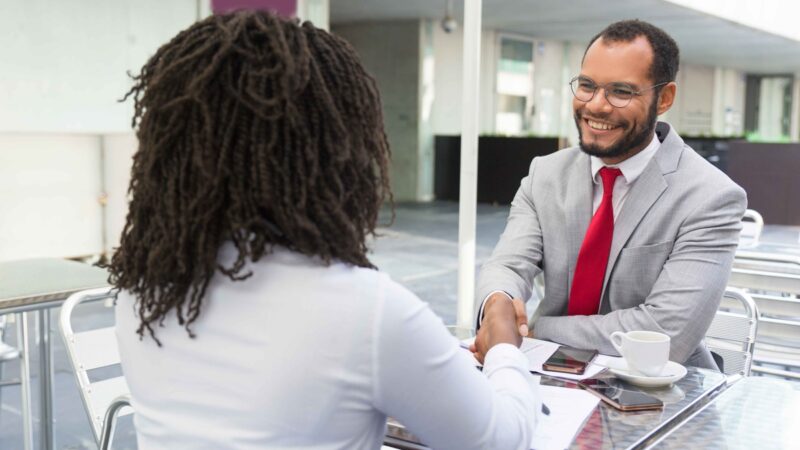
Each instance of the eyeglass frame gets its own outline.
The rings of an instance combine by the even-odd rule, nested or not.
[[[584,103],[588,103],[592,101],[597,93],[598,89],[602,88],[604,93],[605,100],[614,108],[624,108],[629,105],[635,96],[642,96],[644,91],[656,88],[671,83],[668,81],[656,84],[639,90],[631,89],[631,97],[624,106],[616,106],[609,98],[609,90],[605,88],[611,85],[625,85],[632,88],[634,87],[628,83],[620,82],[612,82],[601,85],[597,83],[589,77],[578,75],[571,79],[569,83],[570,89],[575,99]],[[588,100],[583,100],[578,97],[572,84],[582,78],[591,81],[595,86],[591,96]]]

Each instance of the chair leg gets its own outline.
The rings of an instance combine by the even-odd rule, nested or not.
[[[21,405],[23,425],[23,442],[25,450],[31,450],[33,447],[33,433],[31,409],[31,398],[30,355],[28,343],[28,325],[27,320],[28,316],[26,312],[17,313],[17,339],[21,349],[20,366],[21,392]]]
[[[2,399],[2,394],[3,388],[6,386],[0,386],[0,416],[2,416],[2,408],[3,404]],[[4,363],[0,363],[0,379],[1,381],[4,377],[4,369],[5,365]]]
[[[6,316],[2,316],[0,319],[0,342],[4,342],[5,332],[6,324],[7,326]],[[4,380],[4,370],[5,364],[4,362],[0,362],[0,380]],[[0,385],[0,414],[2,414],[2,394],[4,386]]]

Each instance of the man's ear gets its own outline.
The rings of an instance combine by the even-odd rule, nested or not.
[[[661,89],[659,96],[659,100],[657,114],[660,115],[668,111],[671,107],[675,99],[676,94],[677,86],[675,82],[670,82]]]

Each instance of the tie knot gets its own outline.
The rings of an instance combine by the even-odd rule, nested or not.
[[[615,181],[618,176],[622,175],[621,169],[616,168],[602,167],[599,172],[602,179],[604,192],[603,193],[604,196],[612,194]]]

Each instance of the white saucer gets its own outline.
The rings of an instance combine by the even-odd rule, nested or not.
[[[620,358],[614,366],[609,365],[609,370],[619,378],[632,384],[644,387],[658,387],[669,386],[684,377],[687,373],[687,369],[679,363],[669,361],[662,370],[660,375],[655,377],[639,375],[634,374],[630,372],[624,359]]]

